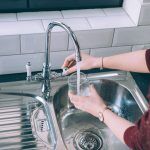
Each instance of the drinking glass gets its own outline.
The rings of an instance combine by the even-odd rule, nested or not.
[[[79,95],[82,96],[89,96],[89,87],[90,83],[89,85],[89,80],[88,80],[86,75],[82,72],[80,72],[80,82],[79,87],[80,91]],[[77,73],[74,73],[70,75],[68,79],[68,83],[69,91],[73,93],[73,94],[77,94]]]

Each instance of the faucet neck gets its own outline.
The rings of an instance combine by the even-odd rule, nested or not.
[[[59,22],[55,21],[55,22],[50,23],[48,26],[46,33],[46,45],[45,60],[46,66],[49,66],[50,58],[50,46],[51,36],[51,32],[53,28],[53,27],[58,26],[62,28],[67,32],[71,39],[74,45],[75,49],[76,53],[75,51],[76,58],[76,62],[77,62],[81,61],[81,57],[79,43],[78,43],[76,35],[74,33],[70,27],[61,22]]]
[[[43,82],[42,91],[43,95],[47,95],[47,92],[49,96],[50,87],[51,73],[51,72],[49,64],[50,62],[50,46],[51,36],[51,32],[54,26],[58,26],[62,28],[67,32],[71,39],[74,45],[75,49],[75,57],[77,64],[80,60],[81,61],[80,47],[79,46],[76,36],[73,31],[72,31],[70,27],[69,27],[63,23],[59,22],[53,22],[49,24],[46,32],[46,46],[45,59],[45,63],[43,67],[43,76],[44,80]],[[46,97],[45,99],[47,99]]]

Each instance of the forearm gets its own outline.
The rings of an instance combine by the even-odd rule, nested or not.
[[[106,57],[103,58],[103,68],[117,69],[126,71],[139,72],[148,73],[149,71],[147,67],[146,61],[145,58],[145,54],[146,50],[141,50],[139,51],[131,52],[117,55]]]
[[[124,144],[124,134],[127,128],[128,128],[134,125],[134,124],[116,115],[116,114],[109,110],[106,110],[103,115],[104,115],[104,122],[112,131]]]

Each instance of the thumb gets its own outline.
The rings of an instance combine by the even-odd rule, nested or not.
[[[91,84],[90,87],[90,92],[94,94],[94,95],[98,93],[97,92],[93,84]]]
[[[77,69],[76,65],[70,68],[66,71],[66,74],[69,74],[75,72]]]

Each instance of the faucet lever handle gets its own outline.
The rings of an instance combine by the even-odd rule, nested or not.
[[[26,80],[29,81],[31,80],[32,76],[31,67],[31,63],[29,61],[26,65],[26,69],[27,75]]]

